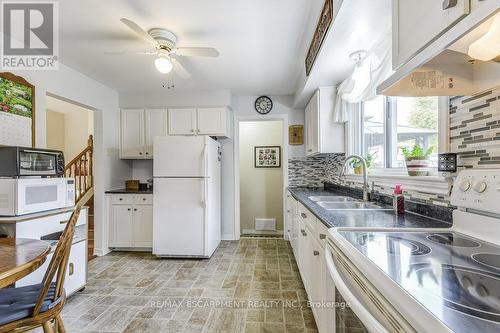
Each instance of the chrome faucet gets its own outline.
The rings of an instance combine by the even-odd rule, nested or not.
[[[344,164],[342,168],[339,176],[342,177],[345,175],[345,171],[346,167],[348,161],[355,158],[361,161],[363,168],[363,201],[369,201],[369,188],[367,176],[367,165],[366,160],[362,156],[353,154],[346,157]]]

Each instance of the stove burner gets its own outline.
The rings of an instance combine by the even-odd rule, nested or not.
[[[472,258],[476,261],[481,264],[495,269],[500,270],[500,255],[497,254],[483,253],[472,254]]]
[[[439,276],[441,287],[439,292],[433,295],[443,298],[445,306],[455,310],[472,316],[497,322],[500,322],[500,275],[493,273],[466,267],[444,264],[437,268],[430,263],[414,264],[416,273],[422,278],[427,275],[432,279],[436,281],[436,276]],[[432,292],[436,289],[428,288],[428,292]]]
[[[400,254],[400,244],[410,249],[410,255],[424,255],[430,253],[431,249],[427,246],[419,242],[392,235],[388,235],[383,238],[387,241],[387,252],[391,254]],[[375,238],[375,235],[365,234],[358,237],[357,241],[359,245],[365,246],[369,242],[373,242]]]
[[[431,235],[427,237],[430,241],[441,244],[449,246],[458,247],[479,247],[480,243],[463,237],[457,236],[451,233],[437,233]]]

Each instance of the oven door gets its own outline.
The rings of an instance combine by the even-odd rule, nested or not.
[[[38,178],[34,179],[17,179],[17,215],[21,215],[45,211],[55,209],[63,208],[67,206],[67,199],[66,178]]]
[[[337,247],[330,239],[325,249],[325,257],[329,273],[335,289],[335,333],[352,332],[372,332],[377,333],[398,332],[416,332],[409,324],[393,307],[383,296]]]
[[[58,161],[60,153],[56,152],[45,151],[41,151],[25,149],[20,149],[18,159],[19,167],[19,176],[54,176],[58,175]]]

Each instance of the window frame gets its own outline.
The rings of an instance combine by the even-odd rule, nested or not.
[[[387,96],[383,96],[384,100],[384,152],[384,167],[371,169],[372,174],[380,175],[385,174],[407,176],[406,168],[402,167],[393,167],[393,149],[397,143],[397,135],[394,129],[397,129],[397,118],[392,115],[397,111],[397,105],[396,97]],[[438,99],[438,142],[437,153],[442,152],[448,152],[449,146],[449,121],[448,110],[449,98],[441,96]],[[348,151],[355,153],[361,153],[364,157],[366,150],[366,146],[364,134],[364,126],[363,122],[364,116],[364,102],[360,102],[359,108],[357,108],[358,114],[351,118],[358,120],[351,122],[351,132],[356,134],[350,136],[359,138],[359,146],[354,148],[351,142]],[[433,167],[429,176],[438,176],[437,167]]]

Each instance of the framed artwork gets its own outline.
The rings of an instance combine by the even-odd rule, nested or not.
[[[31,147],[35,147],[35,87],[23,78],[7,72],[0,73],[0,145],[16,146]]]
[[[303,134],[304,126],[302,125],[290,125],[289,128],[289,144],[292,145],[302,145],[304,139]]]
[[[253,149],[255,149],[255,168],[281,168],[281,146],[257,146]]]
[[[323,43],[330,26],[333,21],[333,0],[325,0],[323,8],[315,30],[314,34],[305,59],[306,76],[309,76],[320,49]]]

